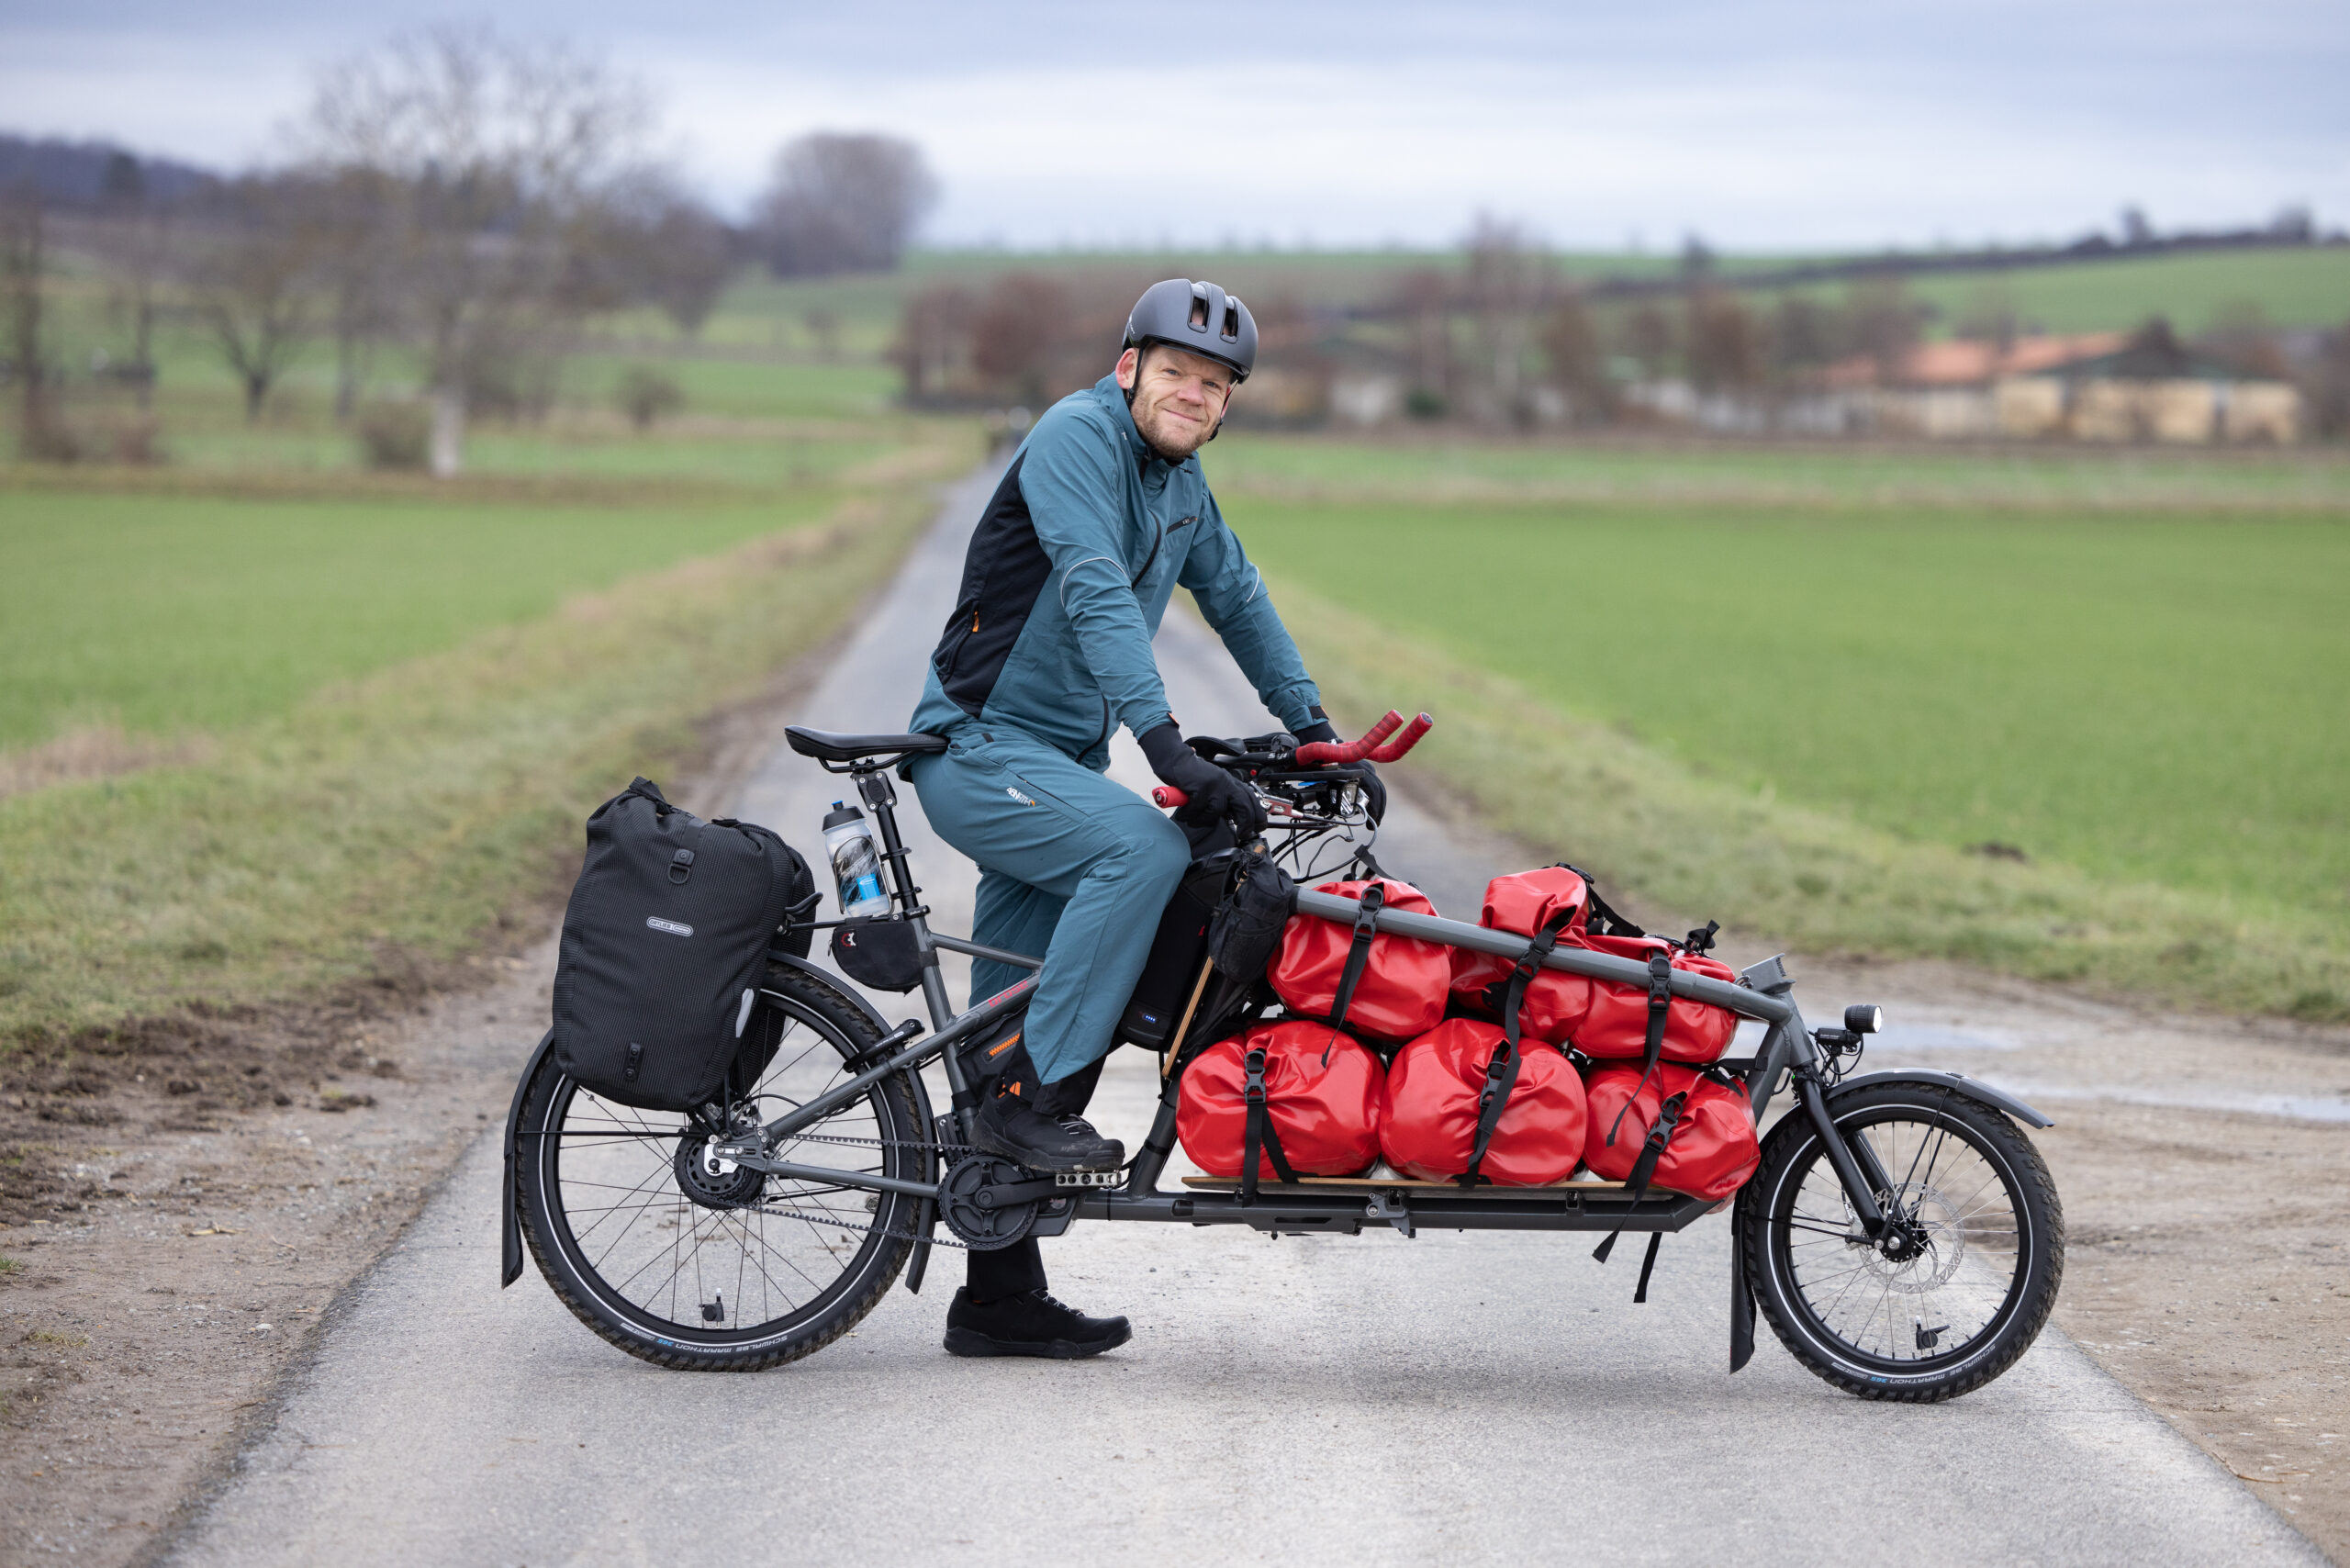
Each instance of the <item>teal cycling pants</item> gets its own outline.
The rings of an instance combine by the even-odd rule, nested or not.
[[[1147,959],[1161,914],[1191,858],[1183,832],[1143,798],[1035,737],[1004,725],[970,721],[950,731],[948,751],[915,758],[907,769],[927,819],[943,838],[982,868],[972,937],[979,943],[1045,959],[1024,1032],[1026,1048],[1044,1082],[1057,1081],[1104,1057],[1113,1046],[1112,1032]],[[972,1001],[981,1000],[1018,981],[1026,970],[980,959],[973,964]]]

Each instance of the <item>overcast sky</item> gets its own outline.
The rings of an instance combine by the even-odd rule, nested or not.
[[[1691,230],[1729,248],[1779,249],[2071,237],[2136,203],[2161,227],[2240,222],[2305,203],[2330,227],[2350,219],[2350,0],[1668,0],[1596,5],[1352,3],[1142,7],[1083,2],[724,6],[697,1],[506,0],[496,12],[508,32],[559,35],[644,78],[662,105],[665,147],[724,207],[741,209],[779,141],[810,129],[886,129],[921,143],[945,188],[926,234],[933,242],[1036,245],[1445,242],[1483,208],[1522,219],[1562,247],[1670,249]],[[0,129],[95,137],[226,166],[269,158],[319,64],[400,28],[484,14],[409,0],[329,5],[277,0],[0,0]]]

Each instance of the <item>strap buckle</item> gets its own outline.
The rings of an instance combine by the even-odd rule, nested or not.
[[[1265,1050],[1260,1047],[1250,1049],[1243,1059],[1247,1074],[1244,1096],[1247,1103],[1252,1104],[1261,1104],[1267,1102],[1267,1091],[1264,1075],[1266,1058]]]

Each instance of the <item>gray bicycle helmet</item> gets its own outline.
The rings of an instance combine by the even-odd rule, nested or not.
[[[1144,292],[1129,314],[1123,347],[1137,348],[1159,342],[1224,363],[1236,373],[1236,382],[1245,380],[1251,372],[1258,349],[1258,330],[1251,315],[1240,300],[1212,283],[1173,278],[1156,283]]]

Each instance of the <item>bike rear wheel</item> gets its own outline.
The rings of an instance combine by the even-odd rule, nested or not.
[[[802,1357],[845,1333],[884,1296],[909,1256],[917,1200],[840,1184],[767,1176],[711,1157],[711,1135],[683,1114],[641,1112],[600,1098],[560,1071],[550,1057],[525,1095],[516,1159],[522,1226],[532,1255],[558,1298],[598,1335],[631,1354],[664,1366],[688,1370],[757,1371]],[[854,1075],[845,1064],[880,1037],[868,1018],[818,975],[773,965],[746,1038],[745,1063],[764,1065],[730,1109],[751,1107],[768,1121]],[[893,1075],[777,1149],[779,1159],[914,1181],[933,1179],[911,1085]]]
[[[1863,1397],[1930,1403],[1966,1394],[2001,1374],[2032,1343],[2053,1308],[2064,1264],[2064,1217],[2047,1167],[2029,1139],[2005,1115],[1947,1089],[1894,1083],[1861,1090],[1832,1103],[1834,1124],[1849,1141],[1864,1140],[1886,1176],[1877,1200],[1891,1223],[1879,1238],[1866,1237],[1809,1117],[1797,1110],[1774,1130],[1756,1176],[1740,1193],[1738,1218],[1748,1274],[1763,1314],[1792,1354],[1821,1378]]]

